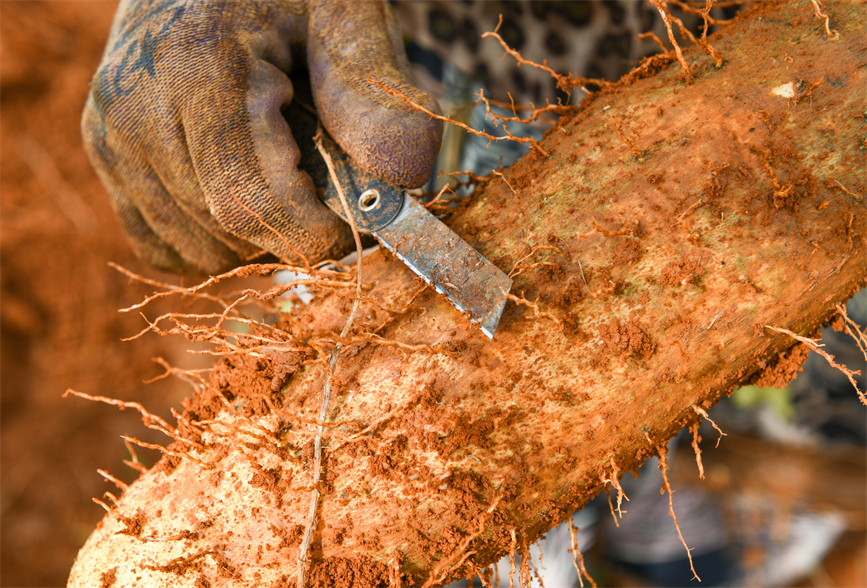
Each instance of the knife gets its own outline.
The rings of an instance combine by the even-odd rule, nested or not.
[[[462,312],[466,312],[468,316],[489,338],[493,338],[513,281],[441,221],[399,187],[391,185],[360,169],[333,139],[322,130],[322,144],[332,159],[336,174],[346,196],[348,206],[359,232],[371,235]],[[302,152],[301,167],[310,174],[319,191],[320,199],[333,211],[348,222],[341,202],[321,155],[304,143],[293,123],[293,130]]]

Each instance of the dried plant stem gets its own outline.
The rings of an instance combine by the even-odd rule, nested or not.
[[[338,341],[332,351],[328,366],[317,430],[314,440],[314,462],[312,487],[303,540],[299,548],[297,563],[297,588],[304,588],[307,555],[316,524],[316,512],[320,495],[318,488],[321,475],[322,447],[322,436],[324,430],[331,390],[332,379],[342,344]],[[331,158],[322,145],[320,137],[316,136],[316,146],[325,161],[332,181],[336,188],[346,217],[349,221],[357,250],[356,273],[356,295],[348,318],[340,334],[340,338],[344,339],[348,334],[356,316],[362,295],[362,247],[358,230],[347,203],[346,197],[337,177]]]

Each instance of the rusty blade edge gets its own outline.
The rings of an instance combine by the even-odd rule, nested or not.
[[[435,289],[440,294],[445,296],[455,308],[462,312],[466,312],[471,320],[479,325],[483,333],[492,339],[496,330],[507,300],[507,296],[513,281],[499,269],[409,196],[405,196],[404,206],[394,221],[387,227],[372,233],[381,244],[397,256],[403,263]],[[439,283],[420,268],[416,260],[406,255],[400,247],[395,251],[395,244],[408,235],[401,232],[401,220],[413,215],[417,218],[421,215],[424,223],[434,222],[447,232],[450,243],[478,256],[483,266],[473,277],[478,286],[482,286],[485,293],[483,311],[479,310],[478,299],[473,310],[463,303],[460,289],[454,290]],[[434,251],[439,248],[434,244]]]

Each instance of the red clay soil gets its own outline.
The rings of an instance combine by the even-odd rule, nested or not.
[[[112,489],[94,470],[100,467],[129,482],[136,473],[119,463],[127,456],[120,434],[147,435],[135,413],[112,410],[82,400],[60,398],[68,386],[93,394],[143,401],[157,410],[178,403],[189,387],[169,379],[144,387],[141,381],[163,372],[150,358],[157,356],[175,359],[183,350],[166,338],[121,344],[120,339],[138,331],[144,323],[140,316],[119,315],[116,310],[137,300],[152,289],[134,285],[106,265],[111,260],[146,272],[134,259],[109,206],[107,195],[90,167],[80,142],[79,123],[87,89],[103,49],[114,11],[114,2],[19,2],[3,0],[0,4],[0,237],[1,288],[0,305],[2,411],[0,415],[0,458],[2,489],[0,540],[0,580],[3,586],[64,586],[76,553],[104,511],[90,499]],[[151,463],[154,457],[145,449],[140,454]]]
[[[365,296],[354,333],[376,333],[386,341],[347,342],[335,372],[322,478],[309,584],[327,586],[421,585],[472,574],[514,548],[522,549],[595,495],[610,476],[634,469],[736,384],[751,380],[794,341],[764,328],[767,324],[809,335],[866,280],[867,256],[864,160],[865,123],[864,10],[843,2],[830,7],[840,39],[830,40],[809,9],[801,4],[766,5],[713,40],[727,62],[719,69],[696,48],[685,52],[695,79],[688,87],[676,62],[656,75],[599,98],[574,119],[549,133],[540,146],[549,154],[524,157],[448,222],[497,266],[509,270],[535,246],[556,244],[560,251],[540,250],[556,267],[538,266],[518,275],[513,291],[533,304],[509,304],[493,343],[384,251],[365,258]],[[291,585],[310,496],[311,440],[327,377],[323,361],[300,368],[314,342],[334,341],[348,314],[353,290],[343,288],[284,318],[280,340],[245,357],[230,357],[213,373],[212,386],[190,400],[173,452],[131,485],[79,554],[70,585],[187,586]],[[788,360],[770,378],[778,382],[796,371]],[[771,91],[791,81],[798,94],[788,99]],[[284,369],[290,352],[293,374]]]

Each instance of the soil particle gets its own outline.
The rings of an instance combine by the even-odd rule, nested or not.
[[[602,325],[599,330],[599,334],[611,353],[623,358],[638,356],[646,360],[652,357],[656,350],[656,344],[647,333],[632,321],[624,323],[617,320],[612,320]]]
[[[799,343],[787,350],[782,352],[768,365],[759,372],[753,383],[757,386],[764,388],[783,388],[801,372],[809,352],[809,348],[805,345]],[[759,362],[760,365],[765,362]]]
[[[657,187],[663,182],[665,176],[665,172],[654,173],[648,174],[647,178],[648,182]]]
[[[428,382],[424,387],[422,392],[417,401],[419,404],[427,407],[431,407],[435,404],[439,404],[443,398],[443,389],[449,385],[448,377],[443,374],[438,374],[432,382]]]
[[[162,472],[168,475],[181,463],[181,457],[166,454],[154,467],[154,471],[158,472]]]
[[[462,415],[456,423],[452,432],[447,438],[443,440],[442,451],[444,455],[449,455],[458,449],[470,445],[474,445],[481,448],[487,447],[489,443],[487,437],[494,430],[494,425],[490,416],[484,417],[475,421],[471,421],[468,416]]]
[[[264,488],[279,495],[282,472],[280,468],[276,467],[274,468],[264,468],[257,470],[251,480],[251,485]]]
[[[467,495],[473,495],[481,493],[485,491],[487,487],[483,480],[480,476],[468,472],[460,471],[455,471],[450,480],[450,483],[453,488]]]
[[[696,256],[691,256],[686,258],[666,264],[663,268],[660,277],[660,284],[664,285],[679,286],[689,284],[696,284],[699,280],[706,272],[701,259]]]
[[[846,326],[846,322],[840,314],[835,314],[831,320],[828,325],[830,328],[836,332],[841,332],[845,331]]]
[[[304,531],[304,526],[296,524],[285,528],[272,524],[270,528],[281,540],[280,547],[290,550],[294,550],[297,549],[301,542]]]
[[[146,520],[145,512],[139,511],[133,517],[125,518],[120,517],[127,529],[121,533],[128,534],[137,537],[141,536]]]
[[[268,358],[272,376],[270,385],[270,389],[274,392],[280,391],[286,384],[291,375],[298,371],[303,361],[309,357],[304,354],[293,352],[286,352],[267,350],[265,353]]]
[[[303,355],[292,353],[276,353],[266,358],[259,358],[248,356],[233,356],[225,358],[214,366],[211,376],[211,382],[220,392],[226,400],[235,400],[231,390],[245,390],[245,400],[242,406],[237,407],[245,416],[252,417],[269,413],[270,409],[264,398],[272,398],[279,405],[279,395],[275,395],[305,359]],[[198,396],[185,406],[188,415],[216,415],[224,406],[224,401],[215,395],[202,397]]]
[[[431,544],[434,551],[443,554],[449,554],[461,541],[465,537],[461,530],[453,526],[445,528],[441,533],[440,536],[436,541]]]
[[[117,569],[118,568],[114,567],[102,573],[101,578],[101,588],[110,588],[114,585],[116,580]]]
[[[372,475],[377,476],[383,476],[388,475],[392,468],[392,464],[390,460],[389,456],[378,454],[376,454],[369,459],[368,464],[369,469]]]
[[[612,264],[617,265],[623,265],[637,262],[641,258],[643,251],[637,239],[626,239],[615,248],[612,260]]]
[[[748,179],[748,174],[741,168],[736,168],[727,163],[716,166],[707,161],[706,165],[709,169],[709,179],[703,187],[702,195],[702,199],[706,202],[713,204],[717,203],[724,197],[729,186],[730,181]]]

